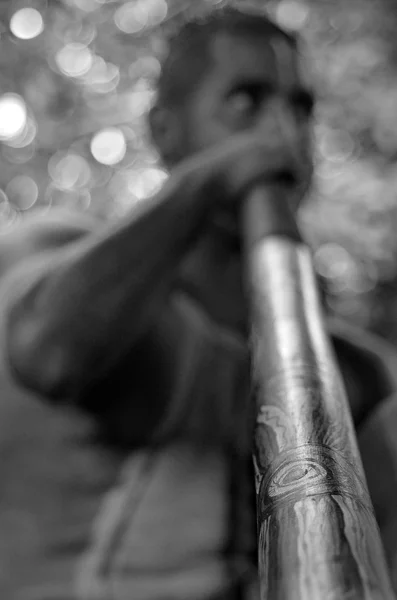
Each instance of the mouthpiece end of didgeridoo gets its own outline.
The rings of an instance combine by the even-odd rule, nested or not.
[[[258,188],[252,191],[248,197],[243,207],[243,223],[245,242],[249,249],[266,238],[272,236],[284,237],[297,243],[303,243],[302,237],[297,226],[296,219],[290,207],[288,200],[288,191],[285,190],[278,186],[258,186]]]

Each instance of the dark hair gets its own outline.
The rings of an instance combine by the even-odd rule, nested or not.
[[[166,57],[163,61],[161,74],[157,83],[158,104],[169,107],[176,107],[184,103],[192,93],[207,72],[211,63],[210,44],[216,33],[223,32],[233,34],[253,34],[265,36],[280,36],[287,40],[293,47],[297,47],[296,38],[283,30],[268,18],[262,11],[250,9],[246,10],[231,6],[223,8],[215,8],[198,17],[185,21],[174,35],[168,38],[168,52]]]

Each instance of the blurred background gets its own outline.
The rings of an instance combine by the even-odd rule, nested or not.
[[[60,206],[71,210],[90,211],[105,220],[120,219],[134,203],[142,201],[156,191],[167,177],[148,138],[144,117],[153,99],[153,85],[160,71],[159,59],[166,50],[166,36],[190,11],[198,12],[217,2],[213,0],[1,0],[0,5],[0,235],[8,235],[11,225],[31,211],[48,211]],[[397,6],[393,0],[245,0],[262,8],[284,27],[303,34],[319,100],[316,112],[316,172],[313,190],[301,214],[302,226],[315,251],[315,264],[324,285],[328,310],[397,342],[397,38]]]

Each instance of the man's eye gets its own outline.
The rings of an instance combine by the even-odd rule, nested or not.
[[[262,93],[258,86],[245,86],[234,91],[229,97],[228,102],[229,107],[237,116],[244,117],[252,116],[258,108],[261,102],[263,94]]]
[[[240,92],[235,94],[231,97],[229,101],[229,105],[234,112],[240,114],[250,114],[254,110],[255,106],[255,102],[252,96],[245,92]]]

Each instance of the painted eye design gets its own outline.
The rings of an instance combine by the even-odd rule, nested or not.
[[[304,487],[308,485],[315,485],[327,481],[327,470],[322,466],[313,460],[301,459],[297,459],[289,462],[281,466],[274,475],[268,487],[268,495],[271,497],[297,490],[297,488]]]

